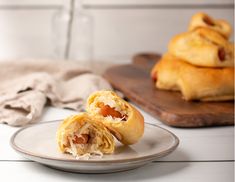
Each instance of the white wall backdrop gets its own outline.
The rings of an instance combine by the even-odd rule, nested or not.
[[[84,0],[84,8],[93,16],[95,25],[94,28],[94,56],[95,60],[100,61],[124,60],[128,61],[133,55],[139,52],[157,52],[162,53],[166,50],[169,39],[174,35],[180,32],[186,31],[188,22],[191,16],[195,13],[201,11],[205,12],[216,18],[226,19],[233,25],[234,20],[233,10],[233,0],[173,0],[175,1],[167,0]],[[63,6],[61,0],[0,0],[0,60],[30,58],[47,58],[54,59],[53,50],[51,24],[53,14]]]

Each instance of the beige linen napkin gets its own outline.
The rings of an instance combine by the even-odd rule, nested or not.
[[[78,63],[66,61],[33,60],[20,60],[18,61],[10,61],[0,62],[0,123],[5,123],[14,126],[21,126],[30,123],[36,122],[38,117],[42,114],[43,109],[46,103],[48,103],[55,107],[68,108],[79,111],[84,110],[85,100],[94,91],[105,89],[110,90],[112,89],[109,83],[101,77],[92,73],[88,70],[78,65]]]

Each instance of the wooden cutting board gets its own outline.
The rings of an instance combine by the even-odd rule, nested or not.
[[[234,105],[233,101],[229,102],[210,102],[188,101],[183,100],[179,92],[159,90],[155,87],[154,83],[150,77],[150,71],[153,65],[159,60],[160,56],[156,54],[141,54],[134,57],[133,64],[129,64],[116,66],[110,68],[104,73],[104,77],[112,84],[114,88],[123,92],[127,98],[141,107],[142,109],[156,117],[164,123],[171,126],[180,127],[198,127],[209,126],[230,125],[234,125]]]

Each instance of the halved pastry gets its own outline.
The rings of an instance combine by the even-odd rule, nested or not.
[[[213,30],[218,32],[219,33],[227,39],[229,38],[232,32],[232,29],[230,25],[227,21],[223,20],[216,20],[211,17],[208,15],[204,13],[198,13],[193,16],[192,17],[189,26],[189,31],[191,31],[201,27],[205,27]]]
[[[185,100],[215,101],[234,100],[234,68],[210,68],[200,67],[194,66],[168,53],[162,57],[162,58],[156,65],[153,70],[152,74],[156,74],[156,87],[160,89],[171,90],[180,90]]]
[[[61,152],[66,153],[71,153],[74,157],[89,156],[93,154],[101,155],[106,154],[110,154],[114,152],[115,146],[114,139],[112,135],[108,129],[101,123],[96,121],[92,117],[85,113],[79,113],[79,114],[66,118],[61,124],[58,129],[56,136],[58,145]]]
[[[234,47],[233,43],[228,42],[225,38],[218,33],[210,29],[204,28],[199,28],[194,31],[190,32],[182,33],[176,36],[171,40],[169,44],[168,49],[171,54],[184,60],[190,63],[198,66],[211,67],[234,67]]]
[[[144,130],[144,119],[140,112],[135,109],[132,105],[122,99],[112,91],[99,91],[94,93],[88,98],[87,105],[87,111],[95,117],[105,125],[116,137],[122,143],[127,145],[136,143],[140,139],[143,134]]]

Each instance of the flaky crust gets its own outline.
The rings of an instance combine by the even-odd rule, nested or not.
[[[156,74],[156,87],[160,89],[173,90],[180,90],[185,100],[215,101],[234,100],[234,68],[206,68],[194,66],[168,53],[162,57],[162,58],[156,65],[152,70],[152,74]]]
[[[199,28],[194,31],[183,33],[175,36],[170,42],[168,48],[169,52],[173,55],[184,60],[185,61],[190,63],[194,65],[208,67],[234,67],[234,44],[229,42],[222,36],[218,33],[210,29],[206,28]]]
[[[188,30],[191,31],[195,30],[195,29],[203,27],[208,28],[215,31],[219,33],[227,39],[229,38],[232,32],[232,29],[230,25],[227,21],[223,20],[216,20],[209,16],[209,15],[200,12],[192,16],[191,20],[189,24]]]
[[[68,118],[64,119],[60,125],[57,130],[56,137],[57,143],[60,151],[62,152],[66,152],[65,149],[65,147],[63,143],[63,140],[66,140],[68,135],[78,130],[79,129],[79,125],[81,126],[86,122],[90,123],[90,124],[94,125],[97,131],[95,132],[99,132],[99,136],[103,143],[103,144],[99,146],[98,150],[102,152],[103,153],[110,154],[108,153],[113,153],[115,148],[115,144],[114,139],[112,135],[104,125],[98,121],[97,121],[88,114],[86,113],[79,113],[79,114],[67,117]],[[91,152],[93,151],[89,151],[87,152]],[[77,125],[77,123],[80,124],[78,125]]]
[[[127,102],[122,99],[113,92],[109,91],[98,91],[93,94],[88,98],[86,110],[90,113],[106,126],[106,127],[110,129],[117,139],[124,144],[128,145],[136,143],[142,136],[144,131],[144,119],[140,112],[138,111],[131,105]],[[95,103],[97,97],[103,96],[108,98],[110,94],[111,95],[112,95],[117,105],[121,103],[123,103],[128,111],[128,117],[127,121],[115,121],[104,119],[104,117],[94,111],[94,108],[90,105],[95,105],[99,103]]]

